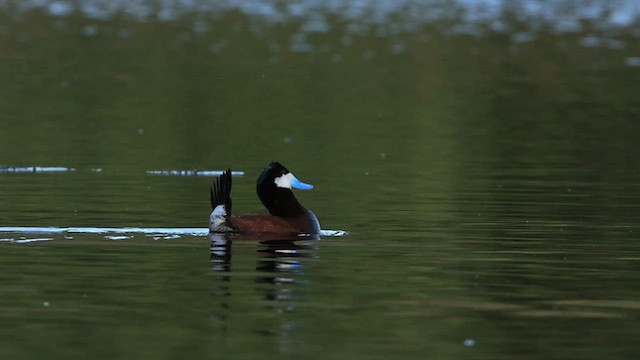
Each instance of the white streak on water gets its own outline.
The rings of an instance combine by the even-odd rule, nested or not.
[[[138,233],[140,234],[180,235],[206,236],[209,232],[208,228],[134,228],[111,228],[89,227],[71,227],[66,230],[67,233],[105,234],[105,233],[128,234],[133,234]],[[1,227],[0,231],[2,231]]]
[[[176,238],[182,235],[201,236],[205,236],[209,235],[209,228],[151,228],[129,227],[120,228],[104,227],[7,227],[0,227],[0,233],[33,234],[146,234],[166,239],[169,238]],[[339,237],[348,235],[348,232],[343,230],[320,230],[320,236],[331,237]],[[110,235],[105,237],[111,240],[121,240],[132,236],[116,236]],[[44,238],[40,239],[29,239],[33,241],[53,240],[50,238]],[[13,239],[0,239],[0,241],[19,242]]]
[[[66,228],[62,227],[0,227],[0,232],[9,233],[20,233],[37,234],[41,233],[50,234],[78,234],[82,233],[87,234],[133,234],[137,233],[146,234],[172,234],[183,235],[206,236],[209,232],[208,228],[138,228],[134,227],[130,228],[126,227],[122,228],[96,227],[70,227]]]
[[[152,175],[180,176],[217,176],[222,175],[225,171],[213,170],[147,170],[146,173]],[[244,176],[245,173],[242,171],[232,171],[232,176]]]
[[[56,173],[75,172],[77,168],[58,166],[26,166],[22,167],[10,166],[4,166],[0,165],[0,173]],[[176,170],[147,170],[146,173],[152,175],[179,176],[220,176],[225,171],[219,170],[182,170],[178,169]],[[91,168],[87,170],[96,173],[101,173],[105,170],[101,168]],[[243,176],[245,175],[244,171],[232,171],[232,176]]]
[[[132,238],[132,236],[128,236],[124,235],[125,236],[104,236],[105,239],[109,240],[113,240],[117,241],[120,240],[124,240]]]
[[[40,233],[55,234],[62,233],[66,232],[68,228],[48,227],[0,227],[0,232],[23,233],[31,233],[29,234]]]
[[[50,241],[54,239],[52,238],[33,238],[31,239],[20,239],[13,241],[16,243],[29,243],[33,242]]]
[[[0,167],[0,172],[11,173],[44,173],[65,172],[71,172],[77,170],[74,168],[62,167],[32,166],[26,167]]]
[[[35,242],[50,241],[54,239],[52,238],[26,238],[22,237],[18,239],[8,238],[2,238],[1,237],[0,242],[19,243],[19,244]]]
[[[154,241],[155,240],[168,240],[179,239],[181,236],[177,234],[170,234],[172,235],[153,236]],[[148,236],[152,236],[153,235],[146,235]]]
[[[343,230],[321,230],[320,233],[321,236],[330,237],[340,237],[345,236],[349,234],[347,231]]]

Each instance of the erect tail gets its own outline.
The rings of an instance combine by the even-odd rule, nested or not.
[[[231,215],[231,206],[232,204],[230,196],[232,184],[232,178],[230,169],[223,172],[213,183],[211,187],[211,202],[212,210],[215,210],[217,206],[224,205],[224,209],[227,217]]]
[[[230,195],[232,182],[231,171],[229,168],[214,181],[211,187],[211,203],[213,211],[210,216],[209,225],[210,232],[229,232],[233,231],[233,226],[230,224],[229,219],[231,215],[231,200]]]

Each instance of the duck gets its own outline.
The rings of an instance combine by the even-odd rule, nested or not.
[[[288,169],[275,160],[269,164],[258,177],[256,185],[257,194],[263,205],[268,210],[267,214],[232,215],[232,203],[231,198],[232,178],[230,169],[226,170],[213,182],[210,192],[212,212],[210,216],[209,227],[210,233],[240,233],[263,234],[299,234],[318,235],[321,229],[318,219],[314,213],[303,206],[296,198],[292,189],[307,190],[313,189],[313,185],[305,183],[297,179]]]

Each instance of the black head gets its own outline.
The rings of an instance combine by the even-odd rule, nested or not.
[[[292,216],[296,216],[305,213],[306,209],[298,202],[291,190],[293,188],[307,190],[312,188],[313,186],[301,182],[286,168],[278,162],[272,162],[262,172],[257,181],[257,192],[260,199],[263,204],[269,211],[273,215],[285,217]]]
[[[259,187],[262,185],[275,185],[275,179],[291,172],[278,162],[271,162],[263,171],[259,177],[257,181],[257,186]]]

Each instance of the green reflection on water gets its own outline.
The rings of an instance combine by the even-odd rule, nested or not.
[[[137,239],[117,245],[101,238],[55,239],[51,244],[1,245],[2,283],[7,285],[0,299],[4,359],[23,355],[59,357],[206,357],[256,358],[277,356],[319,358],[458,357],[476,355],[487,358],[622,358],[634,351],[638,314],[637,293],[638,173],[638,68],[628,66],[625,60],[640,53],[633,31],[610,35],[626,44],[622,49],[582,46],[580,40],[598,28],[559,34],[543,27],[530,42],[512,42],[510,34],[488,31],[485,37],[449,33],[444,22],[385,38],[372,33],[353,37],[337,22],[330,32],[309,35],[315,50],[307,53],[292,52],[288,45],[295,29],[288,23],[253,32],[251,19],[234,11],[223,15],[210,32],[193,34],[191,19],[139,22],[123,17],[97,21],[75,15],[61,19],[33,11],[5,23],[0,42],[1,165],[58,165],[78,168],[70,174],[0,174],[0,221],[5,225],[56,226],[206,226],[208,179],[193,177],[154,177],[143,174],[147,169],[232,168],[248,173],[234,182],[234,209],[243,212],[262,211],[253,189],[259,170],[271,160],[279,160],[317,188],[298,197],[319,216],[324,227],[351,231],[348,238],[321,240],[300,263],[302,270],[275,274],[295,282],[266,283],[270,261],[261,244],[234,243],[230,273],[216,273],[208,261],[207,240],[184,238],[170,244]],[[475,339],[475,347],[464,347],[464,339]],[[393,51],[400,40],[404,51]]]

